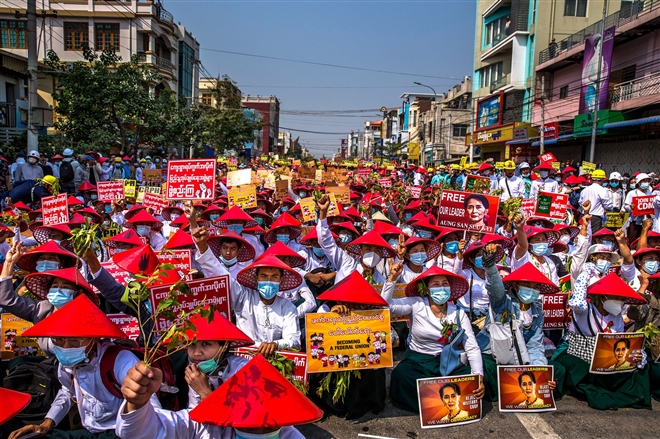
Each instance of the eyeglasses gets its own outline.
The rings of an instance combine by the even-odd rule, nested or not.
[[[68,341],[69,347],[73,348],[77,348],[88,345],[90,341],[90,338],[80,338],[58,337],[51,337],[51,340],[56,346],[61,347]]]

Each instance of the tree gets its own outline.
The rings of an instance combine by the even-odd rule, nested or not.
[[[56,102],[55,110],[59,116],[54,127],[68,136],[70,141],[90,149],[107,153],[111,145],[120,146],[123,151],[127,151],[128,138],[137,139],[138,127],[146,121],[153,121],[154,108],[150,88],[162,79],[151,67],[138,63],[136,55],[128,62],[122,62],[121,58],[111,48],[99,54],[88,48],[83,48],[83,61],[68,63],[62,62],[54,51],[49,50],[45,61],[51,70],[50,74],[56,78],[58,90],[52,95]]]
[[[257,112],[241,107],[241,96],[235,82],[225,74],[221,80],[216,81],[211,91],[212,95],[215,100],[215,106],[208,107],[204,110],[203,117],[206,126],[205,141],[214,146],[217,153],[228,149],[233,149],[239,152],[243,150],[246,142],[254,141],[255,133],[263,128],[264,122]]]

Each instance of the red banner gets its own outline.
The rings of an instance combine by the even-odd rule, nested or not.
[[[231,320],[231,311],[229,291],[230,290],[229,275],[222,275],[215,277],[189,281],[186,282],[190,289],[191,294],[187,295],[179,294],[178,299],[179,305],[173,309],[174,314],[177,318],[182,311],[190,312],[199,305],[213,304],[222,315],[229,320]],[[170,286],[151,288],[151,296],[150,298],[152,309],[156,310],[161,301],[169,297],[170,290]],[[162,317],[157,319],[155,331],[161,331],[166,330],[170,327],[171,323],[168,319]]]
[[[187,160],[172,160],[168,162],[167,183],[168,183],[166,197],[169,200],[213,200],[215,197],[215,185],[216,163],[216,159],[191,159]]]
[[[542,155],[538,156],[541,161],[544,162],[557,162],[557,160],[553,154],[554,153],[549,152]]]
[[[632,208],[632,216],[654,215],[654,211],[653,202],[655,195],[649,195],[643,196],[633,197],[631,206]]]
[[[548,192],[540,192],[538,196],[535,208],[534,215],[540,217],[560,220],[564,220],[568,206],[568,195]]]
[[[110,203],[116,200],[125,198],[124,193],[124,182],[120,180],[116,181],[111,181],[97,182],[97,186],[98,200],[104,202]]]
[[[136,318],[123,313],[117,313],[115,314],[107,314],[108,318],[114,323],[127,335],[129,339],[133,340],[137,340],[140,334],[140,329],[139,324]]]
[[[172,250],[165,250],[158,254],[159,261],[163,264],[170,264],[174,265],[176,270],[187,272],[191,270],[192,266],[192,254],[191,250],[183,249],[176,249]]]
[[[559,294],[544,294],[542,307],[544,316],[543,327],[544,330],[557,329],[564,329],[568,327],[567,322],[565,319],[565,302],[566,304],[568,294],[557,293]]]
[[[549,140],[558,138],[559,134],[559,127],[558,122],[552,122],[544,124],[544,140]],[[548,160],[542,159],[542,161],[557,161],[556,159]],[[540,126],[539,129],[540,131]]]
[[[45,197],[41,199],[43,226],[51,226],[61,224],[69,223],[68,206],[68,196],[65,192],[56,196]]]
[[[389,188],[392,186],[392,182],[391,178],[380,178],[378,179],[378,183],[381,187],[385,188]]]
[[[482,233],[494,233],[496,224],[499,201],[499,197],[480,194],[474,194],[456,191],[443,190],[441,196],[440,206],[438,210],[438,226],[454,228]]]
[[[410,192],[413,199],[414,198],[420,198],[422,188],[418,186],[412,186],[408,185],[406,188],[406,190]]]
[[[536,206],[536,202],[537,201],[532,198],[522,199],[522,204],[521,209],[526,218],[528,218],[534,215],[534,213]]]
[[[162,195],[155,194],[151,193],[145,193],[144,198],[142,204],[143,207],[150,208],[152,209],[155,215],[159,215],[163,212],[161,211],[168,206],[168,202],[164,199]]]
[[[277,353],[294,362],[293,379],[307,385],[308,381],[307,364],[307,354],[300,352],[282,351],[278,350]],[[235,355],[251,360],[256,352],[256,348],[250,347],[242,347],[234,349]]]

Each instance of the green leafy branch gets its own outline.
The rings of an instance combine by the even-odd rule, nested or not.
[[[354,370],[346,371],[331,372],[327,373],[321,381],[319,388],[317,390],[317,394],[320,398],[326,392],[333,394],[332,399],[333,403],[344,402],[352,377],[360,379],[361,375],[360,371]]]
[[[85,258],[88,250],[95,243],[99,241],[99,239],[96,232],[99,225],[91,222],[89,218],[85,218],[85,222],[82,226],[71,231],[72,236],[71,240],[73,243],[73,249],[75,254],[81,258]]]
[[[636,332],[644,333],[645,337],[645,347],[650,349],[655,345],[660,334],[660,329],[656,328],[652,322],[649,322],[647,325],[637,330]]]

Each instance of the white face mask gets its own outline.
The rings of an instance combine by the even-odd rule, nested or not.
[[[362,261],[364,265],[370,268],[374,267],[380,262],[381,258],[379,255],[374,252],[367,252],[369,253],[365,253],[362,257]]]
[[[568,244],[570,241],[570,235],[562,235],[559,240],[562,244],[568,245]]]
[[[607,299],[603,304],[603,307],[605,311],[606,311],[610,314],[615,316],[621,314],[624,302],[620,300],[611,299]]]

